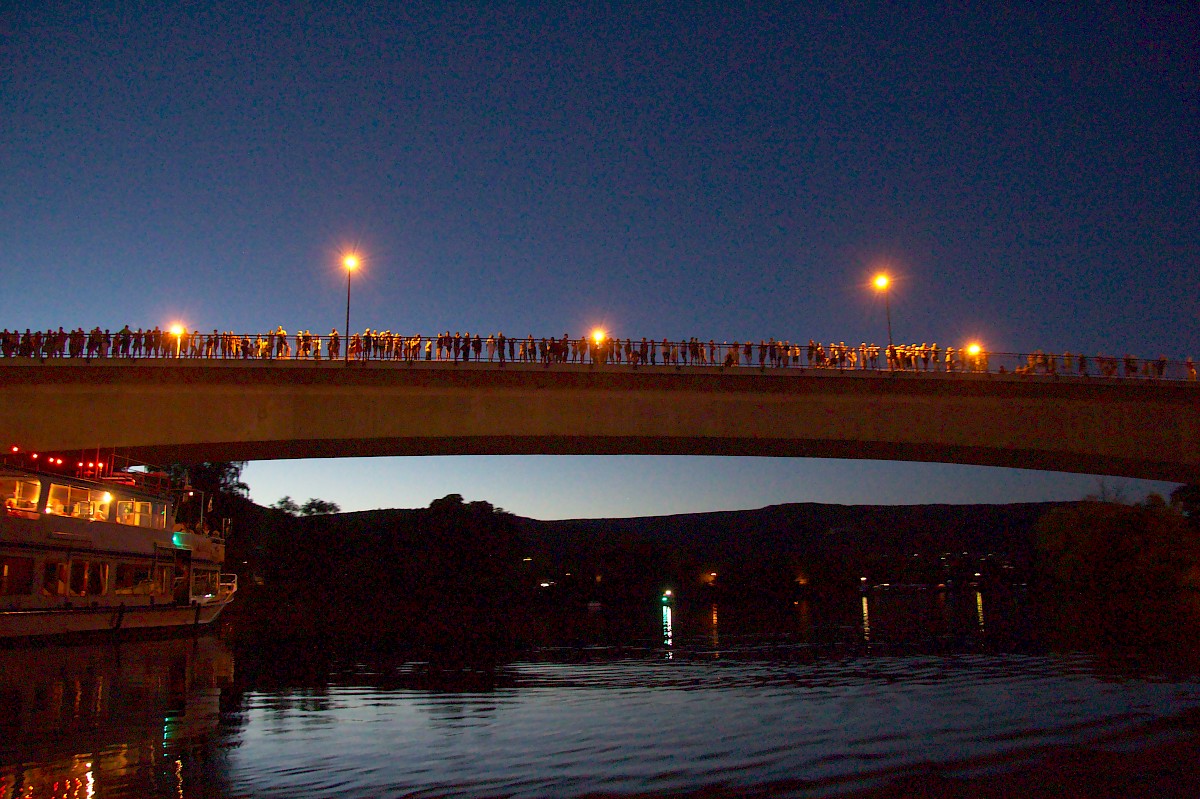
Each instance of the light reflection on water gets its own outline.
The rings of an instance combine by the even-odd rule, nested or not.
[[[864,642],[870,642],[870,630],[869,607],[868,597],[864,595],[861,600],[862,606],[862,632]]]
[[[663,644],[667,649],[667,656],[671,654],[670,649],[673,645],[673,638],[672,607],[664,603],[662,610]]]
[[[25,644],[0,650],[0,799],[47,797],[70,799],[97,796],[178,796],[182,790],[183,762],[192,752],[213,746],[218,723],[221,688],[232,683],[233,662],[230,650],[217,639],[204,638],[93,644]],[[197,788],[208,783],[207,776],[199,772],[193,782]]]
[[[1061,638],[1044,636],[1040,645],[994,644],[1020,610],[972,592],[959,597],[854,596],[833,610],[802,599],[759,625],[754,609],[708,601],[644,609],[647,638],[536,647],[505,657],[478,656],[439,662],[437,649],[345,652],[305,645],[240,649],[236,674],[230,648],[214,639],[0,652],[0,798],[80,796],[567,796],[695,791],[707,787],[821,795],[883,783],[932,764],[951,775],[1004,770],[1043,757],[1047,747],[1144,747],[1157,741],[1157,724],[1200,708],[1200,685],[1193,662],[1126,660]],[[1077,634],[1077,620],[1067,618],[1063,628]],[[650,631],[661,620],[661,638]]]

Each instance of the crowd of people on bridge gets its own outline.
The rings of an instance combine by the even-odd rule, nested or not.
[[[290,335],[282,326],[263,334],[238,334],[231,331],[132,329],[127,325],[117,331],[79,328],[36,331],[0,331],[0,354],[5,358],[67,358],[310,359],[315,360],[469,362],[560,364],[626,364],[632,366],[697,366],[856,370],[881,370],[916,372],[991,372],[996,355],[976,347],[960,348],[923,343],[895,345],[820,343],[810,339],[806,345],[773,338],[758,341],[706,342],[694,337],[684,341],[624,338],[608,336],[512,337],[499,333],[442,332],[435,336],[407,335],[369,329],[343,340],[336,327],[323,337],[305,330]],[[1071,353],[1051,354],[1039,350],[1029,354],[1007,354],[995,373],[1023,375],[1061,375],[1197,379],[1193,358],[1171,363],[1164,354],[1154,359]]]

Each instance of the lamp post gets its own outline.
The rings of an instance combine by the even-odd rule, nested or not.
[[[176,359],[180,358],[181,338],[184,329],[181,325],[177,324],[171,327],[170,332],[176,337]]]
[[[350,345],[350,330],[349,326],[351,275],[358,266],[359,262],[358,258],[354,253],[344,256],[343,265],[346,269],[347,283],[346,318],[344,334],[345,340],[344,361],[347,365]]]
[[[885,274],[879,274],[874,278],[873,283],[876,290],[883,292],[885,299],[885,304],[887,323],[889,351],[893,347],[892,331],[890,315],[890,278]]]

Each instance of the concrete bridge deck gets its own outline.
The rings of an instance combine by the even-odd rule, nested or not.
[[[1193,382],[1114,378],[946,373],[608,365],[367,361],[145,360],[8,359],[0,362],[0,434],[6,447],[65,453],[108,448],[148,462],[438,454],[661,454],[791,456],[928,461],[1003,466],[1200,483],[1200,386]]]

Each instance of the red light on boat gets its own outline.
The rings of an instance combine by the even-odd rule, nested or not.
[[[32,456],[33,459],[37,459],[39,457],[37,453],[33,453]]]
[[[13,447],[12,445],[11,451],[15,453],[19,451],[19,447],[14,445]]]
[[[88,464],[88,468],[93,468],[95,467],[95,463],[93,462],[89,462]]]

